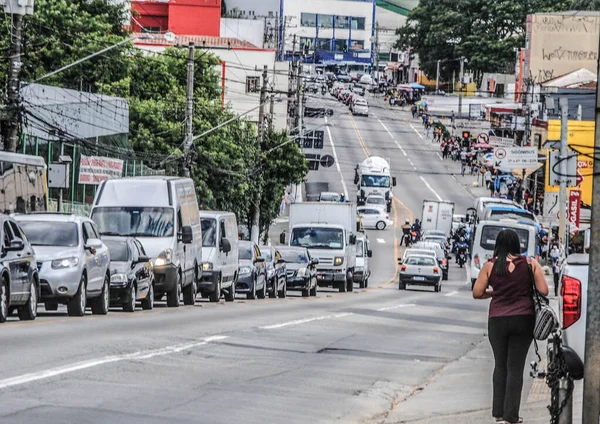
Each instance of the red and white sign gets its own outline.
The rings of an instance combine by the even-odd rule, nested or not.
[[[79,177],[79,183],[84,184],[97,185],[106,180],[116,178],[121,178],[123,173],[123,160],[119,159],[105,157],[91,156],[86,156],[82,155],[80,160]]]
[[[576,172],[576,186],[578,186],[583,182],[584,178],[582,174],[578,169]]]
[[[495,136],[490,136],[489,139],[488,143],[493,146],[498,147],[510,147],[514,146],[514,139],[510,138],[501,137]]]
[[[581,194],[581,190],[574,190],[570,190],[568,208],[568,216],[569,222],[573,228],[579,229],[580,223]]]
[[[480,133],[477,138],[477,142],[480,143],[488,143],[489,135],[485,133]]]

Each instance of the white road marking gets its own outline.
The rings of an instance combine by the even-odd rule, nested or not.
[[[396,141],[393,135],[389,130],[383,123],[379,118],[377,118],[379,122],[386,131],[390,136],[396,145],[402,152],[404,156],[407,156],[407,154],[404,150],[402,146]]]
[[[129,360],[137,360],[148,359],[157,356],[162,356],[187,350],[202,346],[214,341],[219,341],[228,338],[227,336],[211,336],[205,338],[201,341],[169,346],[163,348],[140,351],[128,354],[106,356],[79,362],[65,366],[53,368],[49,369],[0,380],[0,389],[4,389],[10,387],[20,385],[69,373],[110,363]]]
[[[417,305],[415,304],[399,304],[401,305],[397,305],[389,307],[385,307],[377,309],[377,311],[385,311],[402,308],[410,307],[414,307]]]
[[[385,244],[386,242],[385,240],[381,238],[377,238],[377,242],[381,244]]]
[[[448,297],[453,296],[459,293],[458,291],[454,291],[450,292],[444,295],[444,296]]]
[[[464,284],[466,285],[471,283],[471,270],[470,266],[467,265],[466,267],[466,271],[467,279],[465,283]]]
[[[259,328],[264,329],[276,329],[289,326],[298,325],[311,322],[324,320],[329,319],[339,318],[351,315],[354,313],[341,313],[343,314],[330,315],[312,318],[295,320],[277,324],[259,327]]]
[[[443,157],[438,153],[436,153],[440,160],[443,161]]]
[[[418,136],[422,139],[424,138],[422,134],[411,124],[409,124],[412,129],[416,132]]]
[[[348,192],[344,178],[343,174],[342,174],[340,166],[335,147],[329,126],[327,125],[326,127],[328,134],[333,153],[334,158],[337,170],[340,175],[341,179],[341,181],[345,196],[348,200],[349,197]],[[328,117],[325,117],[325,121],[326,125],[328,123],[327,118]]]
[[[439,201],[443,201],[443,199],[439,195],[431,186],[425,179],[423,176],[420,176],[420,178],[429,189],[437,198]]]

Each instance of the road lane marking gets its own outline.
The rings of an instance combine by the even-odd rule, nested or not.
[[[383,244],[387,243],[386,242],[385,240],[381,238],[377,238],[377,242]]]
[[[398,148],[400,149],[404,156],[407,156],[407,154],[403,148],[396,140],[393,135],[389,130],[379,118],[377,118],[379,122],[386,131],[390,136]]]
[[[438,153],[436,153],[440,160],[443,161],[443,160],[442,156]]]
[[[326,127],[328,134],[333,153],[334,158],[337,170],[340,175],[341,179],[341,181],[345,196],[348,200],[349,197],[348,192],[344,178],[343,174],[342,174],[339,162],[337,155],[335,146],[333,140],[329,126],[330,125],[326,125]],[[328,124],[328,121],[326,116],[325,119],[325,123]]]
[[[339,318],[351,315],[354,313],[343,313],[341,314],[330,315],[312,318],[295,320],[282,323],[259,327],[259,328],[264,329],[276,329],[285,327],[290,326],[303,324],[312,322],[325,320]]]
[[[414,164],[410,158],[409,157],[408,161],[410,164],[414,166]]]
[[[348,116],[357,136],[357,137],[365,155],[368,157],[370,156],[369,152],[360,133],[354,120],[351,115],[348,115]]]
[[[420,178],[429,189],[436,197],[439,201],[443,201],[443,199],[439,195],[431,186],[422,175]]]
[[[401,305],[397,305],[389,307],[385,307],[377,309],[377,311],[385,311],[392,310],[396,309],[410,307],[414,307],[418,305],[414,304],[399,304]]]
[[[53,368],[23,375],[0,380],[0,389],[16,386],[73,372],[106,364],[111,363],[129,360],[137,360],[148,359],[153,357],[166,355],[192,349],[201,346],[206,345],[211,342],[218,341],[228,338],[227,336],[211,336],[205,338],[198,342],[187,343],[169,346],[163,348],[146,350],[127,354],[106,356],[95,359],[92,359],[65,366]]]
[[[459,293],[458,291],[454,291],[450,292],[444,295],[444,296],[449,297],[453,296]]]
[[[466,285],[471,283],[471,270],[470,266],[466,266],[466,273],[467,279],[464,284]]]
[[[416,132],[418,136],[422,139],[424,138],[418,130],[411,124],[409,124],[412,129]]]

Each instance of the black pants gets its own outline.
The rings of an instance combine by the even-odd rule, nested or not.
[[[558,296],[559,280],[559,274],[557,273],[553,273],[554,287],[555,296],[557,297]]]
[[[492,413],[494,417],[501,418],[511,423],[518,423],[523,381],[523,373],[528,352],[533,339],[533,331],[535,320],[533,315],[517,315],[519,316],[495,317],[489,318],[488,325],[488,335],[495,359],[495,365],[493,377],[493,404]]]

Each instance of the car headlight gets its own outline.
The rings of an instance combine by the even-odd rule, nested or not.
[[[344,260],[344,257],[335,257],[334,260],[334,264],[335,266],[339,266],[343,264]]]
[[[69,258],[65,258],[61,259],[53,260],[51,264],[51,267],[55,269],[60,269],[65,268],[74,267],[78,265],[79,259],[76,257],[71,257]]]
[[[126,274],[121,273],[111,274],[111,283],[122,284],[124,285],[125,284],[128,282],[128,278]]]
[[[202,265],[202,270],[205,271],[212,271],[213,269],[213,263],[208,262],[204,262]]]
[[[246,275],[251,273],[252,272],[251,267],[247,266],[242,266],[244,267],[240,267],[239,272],[240,275]]]
[[[299,268],[296,274],[298,277],[302,277],[306,276],[307,272],[307,268]]]
[[[166,249],[161,252],[160,252],[158,256],[155,260],[154,262],[154,266],[158,267],[167,265],[172,263],[172,249]]]

